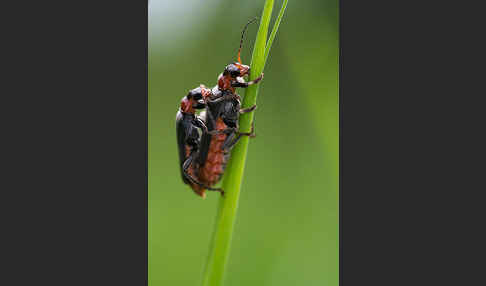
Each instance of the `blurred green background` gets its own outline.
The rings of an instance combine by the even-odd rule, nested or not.
[[[339,26],[337,0],[309,1],[290,0],[265,69],[265,77],[261,84],[255,116],[256,138],[250,141],[247,161],[225,285],[338,285],[339,244],[338,195],[339,157],[338,120]],[[242,28],[248,20],[261,14],[264,0],[231,1],[215,0],[198,1],[194,0],[172,1],[149,0],[149,155],[148,250],[149,285],[200,285],[214,221],[219,194],[210,192],[204,201],[180,180],[175,132],[175,117],[181,99],[188,91],[202,83],[211,88],[226,64],[235,60]],[[248,30],[242,52],[243,63],[249,64],[258,24],[252,24]],[[273,21],[283,1],[276,0]],[[241,89],[237,92],[243,96],[245,92]]]

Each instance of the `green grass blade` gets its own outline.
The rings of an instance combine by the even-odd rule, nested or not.
[[[223,181],[222,186],[225,191],[225,196],[220,198],[215,225],[209,251],[207,263],[205,267],[202,286],[219,286],[223,285],[224,277],[228,260],[231,242],[237,211],[238,203],[248,148],[249,138],[245,136],[234,147],[231,158],[227,165]],[[285,0],[275,25],[269,42],[267,43],[268,30],[272,13],[274,2],[273,0],[266,0],[264,6],[256,39],[252,55],[250,80],[257,78],[263,71],[268,54],[287,3],[287,0]],[[249,107],[255,104],[258,93],[259,84],[248,86],[243,100],[242,107]],[[240,130],[243,132],[249,132],[251,128],[251,123],[253,119],[253,112],[241,115],[239,120]]]
[[[279,27],[281,21],[285,11],[287,4],[288,0],[284,0],[284,1],[280,10],[278,16],[274,25],[270,36],[267,42],[265,50],[264,63],[267,61],[270,50]]]

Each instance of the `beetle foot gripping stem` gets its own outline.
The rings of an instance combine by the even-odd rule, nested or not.
[[[220,192],[223,197],[224,193],[224,190],[221,188],[213,188],[206,185],[204,184],[198,183],[196,184],[200,184],[200,185],[203,189],[204,190],[204,189],[210,191],[215,191]],[[204,199],[205,197],[205,193],[203,197],[203,195],[201,195]],[[204,191],[202,192],[204,193]]]
[[[185,169],[183,169],[183,172],[185,176],[193,185],[193,190],[199,195],[203,198],[205,198],[206,197],[205,190],[213,191],[217,191],[221,193],[223,196],[224,192],[222,188],[213,188],[205,184],[200,182],[190,174],[187,171],[187,167],[189,166],[190,162],[189,163]]]
[[[239,110],[239,113],[242,114],[254,111],[257,107],[257,105],[255,104],[252,106],[247,108],[243,108]]]
[[[224,190],[221,188],[214,188],[208,187],[204,189],[207,189],[205,190],[211,191],[215,191],[220,192],[223,197],[224,195]]]
[[[256,84],[257,83],[263,79],[264,75],[264,73],[262,72],[259,77],[258,77],[252,81],[248,82],[248,85]]]
[[[256,84],[262,80],[264,76],[264,75],[263,71],[260,75],[260,76],[253,80],[248,82],[244,83],[242,87],[248,87],[248,86]],[[250,75],[250,73],[247,74]]]
[[[221,188],[213,188],[206,186],[202,184],[200,185],[198,185],[198,187],[193,188],[194,192],[198,195],[202,197],[204,200],[206,197],[206,190],[209,191],[215,191],[220,192],[223,197],[224,195],[225,191]],[[197,183],[196,184],[197,186]]]
[[[256,136],[254,125],[254,121],[252,122],[251,131],[249,132],[237,132],[239,136],[249,136],[251,138],[255,138]],[[254,105],[255,107],[257,106],[255,105]]]
[[[225,193],[223,189],[219,188],[218,189],[214,189],[214,191],[216,191],[220,192],[221,196],[225,197],[224,196]]]

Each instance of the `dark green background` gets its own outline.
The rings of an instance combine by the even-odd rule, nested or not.
[[[225,285],[338,285],[339,257],[338,183],[339,169],[338,152],[338,78],[339,62],[338,1],[304,1],[290,0],[272,48],[260,89],[255,116],[256,138],[250,141],[247,161]],[[149,211],[148,224],[149,285],[199,285],[206,257],[216,211],[218,194],[210,192],[204,201],[182,183],[179,172],[175,130],[175,117],[181,98],[201,83],[213,87],[224,66],[235,59],[242,27],[251,18],[260,15],[264,1],[164,1],[150,0],[149,7]],[[243,63],[249,64],[257,27],[253,24],[248,31],[242,54]],[[275,1],[274,19],[282,1]]]

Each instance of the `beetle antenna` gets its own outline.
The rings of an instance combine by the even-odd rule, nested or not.
[[[238,52],[238,61],[241,65],[242,64],[240,54],[241,56],[241,51],[244,35],[247,28],[249,24],[253,22],[259,18],[257,17],[255,17],[246,24],[242,32],[240,43],[239,49]]]

